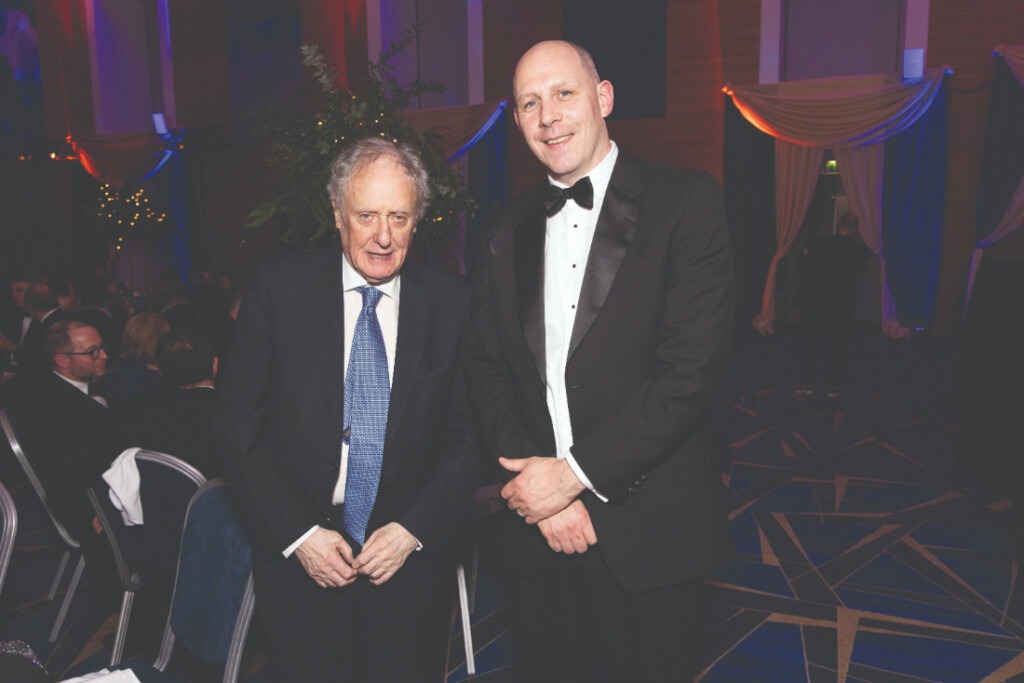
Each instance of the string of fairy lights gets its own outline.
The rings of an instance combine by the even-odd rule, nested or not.
[[[121,191],[109,184],[102,184],[99,189],[99,193],[96,217],[104,221],[111,227],[116,250],[120,250],[129,234],[135,229],[155,223],[162,223],[167,215],[154,209],[143,187],[132,190]]]

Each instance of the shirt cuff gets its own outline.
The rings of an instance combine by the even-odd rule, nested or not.
[[[607,503],[609,499],[595,488],[589,479],[580,467],[571,453],[566,453],[563,458],[568,464],[570,468],[584,486],[593,493],[603,502]]]
[[[282,552],[285,558],[289,558],[298,548],[306,540],[317,530],[321,528],[317,525],[315,525]]]

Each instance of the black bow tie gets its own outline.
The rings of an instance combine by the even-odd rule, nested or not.
[[[550,183],[547,187],[544,202],[546,214],[549,218],[558,213],[564,206],[568,199],[572,199],[581,207],[587,209],[593,209],[593,187],[589,177],[585,176],[569,188],[561,188]]]

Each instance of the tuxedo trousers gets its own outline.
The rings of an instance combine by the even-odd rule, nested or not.
[[[504,583],[513,639],[513,667],[519,683],[678,683],[691,680],[696,669],[698,636],[704,579],[696,579],[650,591],[636,593],[625,590],[611,575],[598,543],[583,554],[568,555],[550,552],[539,575],[527,578],[506,570]]]
[[[277,598],[275,585],[256,585],[257,615],[268,640],[270,658],[276,681],[283,683],[298,681],[311,683],[444,683],[451,612],[451,600],[438,600],[436,608],[419,617],[408,617],[401,613],[381,588],[373,585],[361,575],[354,583],[344,587],[323,589],[320,598],[308,604],[294,605]]]

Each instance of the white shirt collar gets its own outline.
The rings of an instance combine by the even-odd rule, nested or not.
[[[595,200],[595,207],[599,205],[598,199],[605,195],[618,155],[618,149],[614,141],[610,141],[610,149],[604,158],[590,172],[586,174],[590,179],[593,187]],[[554,185],[564,188],[569,187],[565,184],[555,180],[549,176],[549,181]]]
[[[343,288],[346,293],[359,287],[369,285],[363,276],[354,269],[349,262],[348,258],[342,255],[342,268]],[[382,294],[398,302],[400,290],[400,273],[388,281],[379,285],[372,285],[382,292]]]
[[[83,382],[72,379],[58,372],[53,371],[53,374],[76,388],[84,394],[89,395],[88,383]]]

